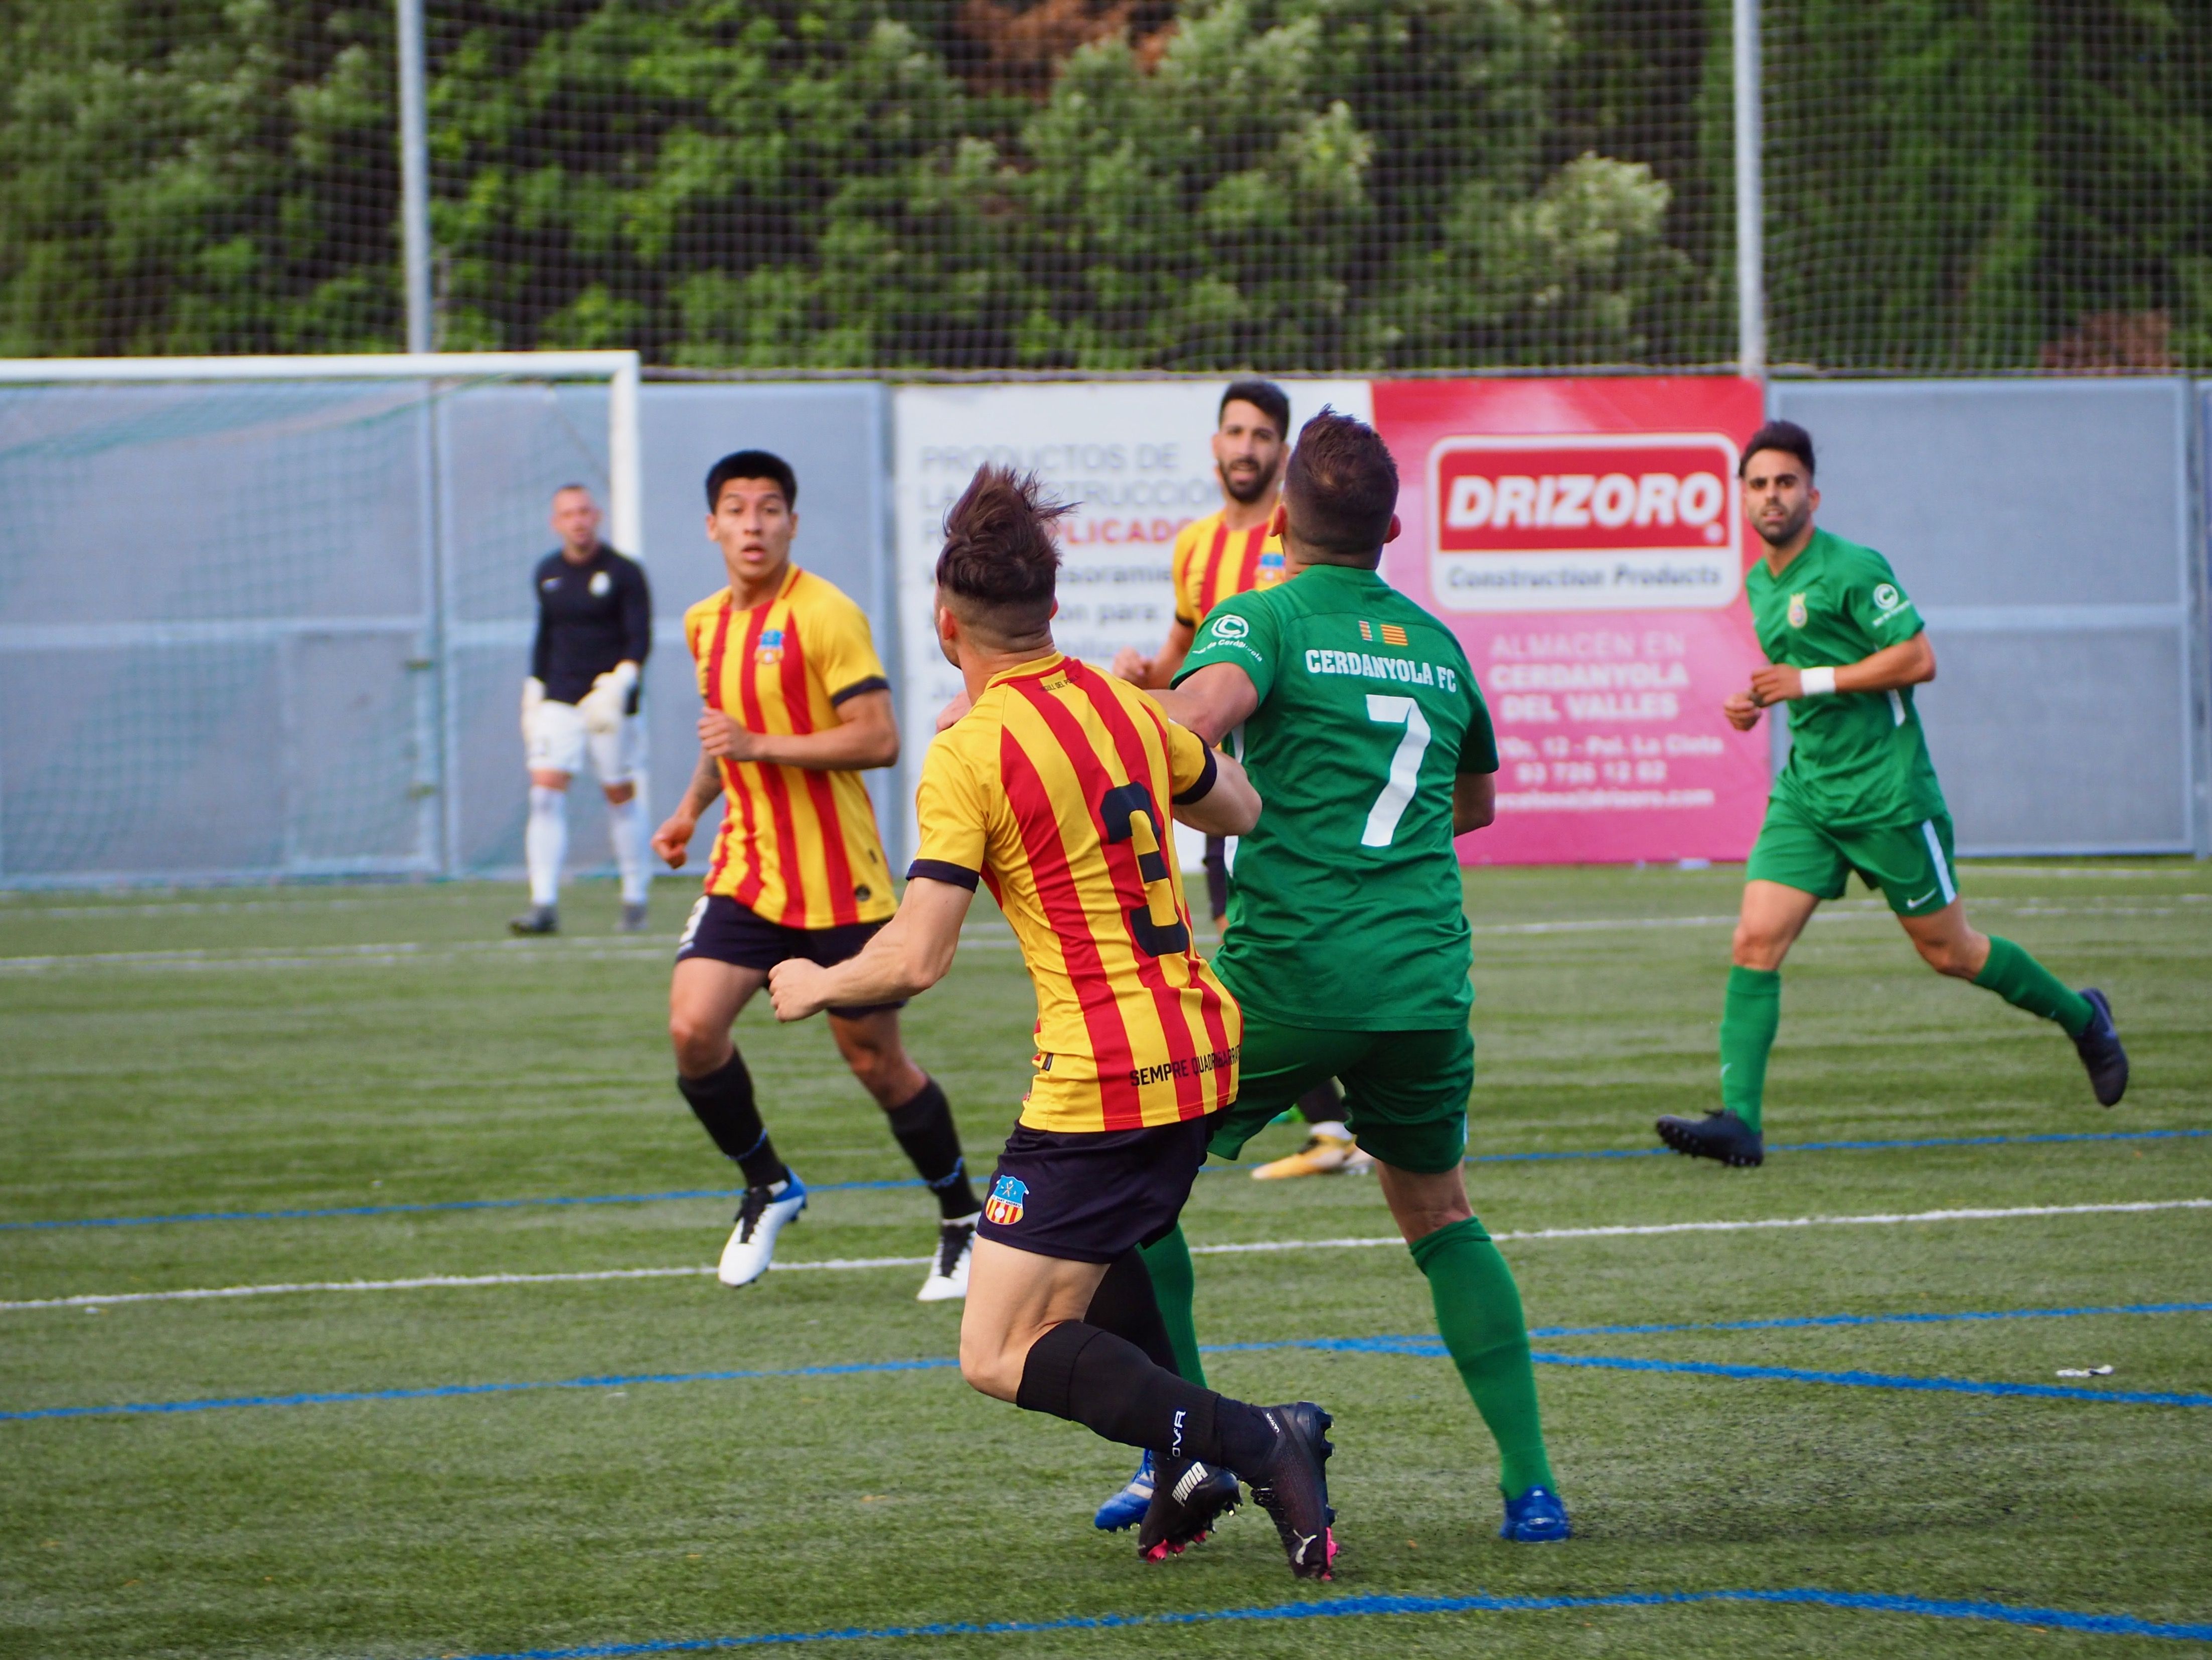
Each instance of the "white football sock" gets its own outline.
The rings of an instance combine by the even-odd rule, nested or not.
[[[535,785],[530,790],[530,808],[526,833],[526,857],[532,905],[551,906],[556,903],[561,874],[566,856],[568,836],[564,791]]]
[[[1350,1134],[1345,1123],[1339,1120],[1310,1124],[1309,1130],[1310,1136],[1350,1140]]]
[[[620,877],[621,899],[624,904],[642,903],[647,899],[651,873],[647,857],[647,836],[644,801],[641,792],[635,792],[628,800],[620,804],[609,803],[609,825],[613,853]]]

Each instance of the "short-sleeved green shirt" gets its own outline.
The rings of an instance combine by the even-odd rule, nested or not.
[[[1840,830],[1921,822],[1947,812],[1910,689],[1877,693],[1841,693],[1794,700],[1786,706],[1792,751],[1773,790],[1820,824]],[[1800,667],[1847,666],[1911,638],[1923,629],[1921,617],[1880,553],[1817,529],[1808,544],[1777,577],[1763,558],[1752,563],[1745,581],[1757,636],[1770,662]]]
[[[1444,626],[1370,571],[1321,564],[1279,586],[1238,595],[1218,605],[1200,628],[1177,682],[1214,663],[1234,663],[1249,675],[1261,701],[1232,741],[1265,805],[1257,827],[1239,841],[1219,973],[1247,1007],[1287,1025],[1345,1031],[1431,1030],[1464,1023],[1470,1003],[1470,948],[1451,826],[1453,784],[1458,774],[1494,772],[1498,762],[1492,724],[1466,654]]]

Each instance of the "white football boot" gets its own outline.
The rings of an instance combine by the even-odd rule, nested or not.
[[[807,1191],[794,1172],[787,1170],[786,1179],[775,1187],[753,1186],[745,1190],[733,1229],[719,1261],[718,1277],[722,1284],[733,1288],[746,1286],[761,1277],[771,1265],[776,1236],[806,1207]]]
[[[981,1214],[980,1211],[968,1217],[940,1220],[938,1248],[931,1271],[916,1295],[916,1300],[927,1303],[964,1298],[967,1292],[976,1227]]]

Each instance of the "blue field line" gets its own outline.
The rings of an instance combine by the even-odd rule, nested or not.
[[[672,1190],[653,1193],[471,1200],[304,1208],[165,1213],[133,1216],[0,1221],[0,1231],[124,1227],[186,1223],[315,1219],[526,1208],[646,1204],[681,1201],[740,1198],[743,1189]],[[1996,1135],[1773,1145],[1768,1152],[1905,1150],[1940,1147],[2155,1140],[2212,1136],[2207,1128],[2120,1132]],[[1675,1156],[1668,1147],[1473,1154],[1462,1162],[1469,1164],[1619,1159]],[[923,1185],[916,1177],[811,1184],[810,1194],[916,1188]],[[1200,1174],[1227,1174],[1252,1168],[1245,1164],[1206,1165]]]
[[[1835,1371],[1604,1356],[1578,1356],[1532,1352],[1531,1359],[1540,1365],[1613,1370],[1676,1373],[1747,1381],[1785,1381],[1889,1389],[2192,1408],[2212,1408],[2212,1394],[2094,1389],[2058,1385],[2021,1383],[1879,1373],[1856,1370]],[[1433,1353],[1444,1353],[1439,1344]]]
[[[349,1391],[307,1392],[0,1411],[0,1422],[111,1416],[165,1415],[252,1408],[365,1403],[564,1389],[608,1389],[646,1384],[762,1380],[911,1372],[957,1367],[954,1357],[890,1361],[839,1363],[793,1368],[590,1376],[572,1378]],[[1538,1364],[1696,1373],[1725,1377],[1989,1395],[2018,1395],[2096,1402],[2194,1407],[2212,1406],[2212,1395],[2141,1392],[1896,1376],[1859,1371],[1832,1371],[1534,1353]],[[2066,1309],[1880,1316],[1846,1316],[1691,1326],[1551,1329],[1530,1334],[1547,1337],[1631,1332],[1748,1329],[1771,1327],[1850,1325],[1892,1321],[1923,1323],[2212,1311],[2212,1304],[2177,1302]],[[1303,1351],[1444,1358],[1441,1339],[1424,1334],[1373,1337],[1297,1339],[1202,1346],[1206,1354]]]
[[[1361,1595],[1284,1604],[1188,1612],[1077,1615],[1036,1620],[966,1620],[896,1627],[850,1627],[817,1630],[526,1650],[469,1656],[465,1660],[619,1660],[627,1657],[833,1642],[1189,1626],[1227,1622],[1271,1622],[1383,1616],[1535,1613],[1733,1603],[1808,1607],[2184,1641],[2212,1641],[2212,1623],[2180,1623],[1997,1602],[1801,1587],[1773,1590],[1729,1590],[1546,1596]]]
[[[2212,1302],[2170,1302],[2166,1303],[2081,1306],[2069,1308],[1832,1315],[1703,1323],[1675,1323],[1530,1329],[1530,1338],[1661,1334],[1694,1331],[1740,1331],[2065,1318],[2101,1315],[2142,1315],[2212,1311]]]
[[[793,1368],[588,1376],[560,1380],[536,1380],[350,1391],[308,1392],[0,1412],[0,1422],[118,1415],[167,1415],[250,1408],[342,1404],[444,1398],[538,1391],[623,1388],[634,1385],[833,1377],[876,1373],[901,1373],[957,1368],[956,1358],[940,1357],[893,1361],[837,1363]]]

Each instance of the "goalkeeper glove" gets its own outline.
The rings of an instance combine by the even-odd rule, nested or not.
[[[526,677],[524,684],[521,702],[521,727],[526,745],[531,739],[533,717],[546,696],[544,681],[535,676]]]
[[[638,665],[626,660],[595,679],[591,689],[577,705],[589,731],[605,736],[617,731],[627,711],[629,698],[638,684]]]

